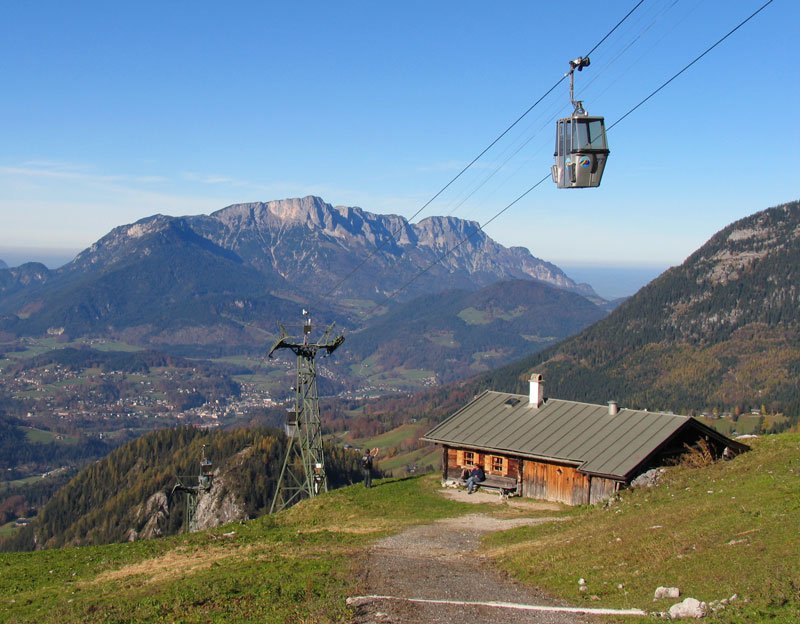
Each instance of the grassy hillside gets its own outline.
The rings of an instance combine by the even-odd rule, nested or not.
[[[435,494],[436,481],[430,478],[385,482],[369,490],[355,485],[294,507],[282,513],[204,533],[125,544],[0,555],[0,621],[12,623],[170,621],[195,622],[347,622],[349,615],[344,598],[357,592],[359,555],[371,540],[409,524],[429,521],[475,509],[444,499]]]
[[[12,623],[170,621],[193,622],[346,622],[350,616],[344,598],[359,593],[359,562],[373,540],[410,525],[475,511],[505,512],[503,507],[464,505],[438,496],[438,479],[433,475],[420,478],[381,481],[373,490],[351,485],[276,515],[196,534],[132,543],[0,555],[0,621]],[[674,585],[686,595],[711,602],[738,593],[741,599],[705,622],[797,622],[800,614],[800,434],[784,434],[754,441],[753,450],[733,461],[702,468],[674,467],[658,489],[631,491],[609,507],[579,508],[566,513],[568,521],[496,534],[485,542],[486,553],[522,582],[535,584],[575,605],[635,607],[663,611],[672,601],[652,602],[653,590],[659,585]],[[589,592],[579,593],[577,579],[586,578]]]
[[[704,468],[671,468],[664,483],[655,489],[627,491],[616,504],[579,510],[573,522],[511,531],[491,537],[486,544],[493,557],[514,576],[577,603],[589,602],[591,606],[632,607],[665,611],[675,600],[652,601],[656,586],[677,586],[683,597],[689,596],[708,602],[738,594],[743,600],[716,615],[714,622],[800,622],[800,434],[785,434],[753,440],[753,450],[731,461]],[[588,591],[582,594],[578,588],[578,578],[586,579]]]

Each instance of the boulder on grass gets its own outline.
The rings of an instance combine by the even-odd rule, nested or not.
[[[697,618],[701,618],[705,616],[707,612],[707,607],[706,603],[690,597],[682,601],[671,606],[668,613],[671,619]]]

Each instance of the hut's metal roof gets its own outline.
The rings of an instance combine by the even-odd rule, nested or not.
[[[547,399],[538,409],[529,403],[529,396],[486,391],[426,434],[422,440],[454,446],[460,446],[539,459],[547,459],[576,465],[581,472],[624,479],[643,461],[681,428],[690,424],[722,437],[690,417],[642,410],[622,409],[610,416],[608,406],[553,399]]]

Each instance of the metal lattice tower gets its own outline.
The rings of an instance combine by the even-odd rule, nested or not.
[[[287,448],[269,513],[282,510],[305,497],[311,498],[327,490],[327,485],[316,376],[315,358],[320,349],[331,355],[344,341],[343,334],[331,339],[331,335],[334,325],[329,326],[318,342],[311,342],[312,323],[307,311],[303,309],[303,342],[292,342],[281,325],[281,334],[268,353],[269,358],[279,349],[289,349],[297,355],[297,374],[294,409],[286,421]]]
[[[203,445],[200,474],[195,477],[177,477],[177,482],[173,488],[172,493],[172,497],[177,492],[183,492],[186,496],[186,504],[184,522],[184,527],[189,532],[197,531],[196,514],[199,494],[211,490],[213,479],[213,469],[212,462],[205,457],[205,449],[206,445]]]

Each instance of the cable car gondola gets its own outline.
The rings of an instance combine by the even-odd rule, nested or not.
[[[586,188],[599,187],[609,152],[607,142],[603,117],[589,116],[581,101],[574,101],[574,72],[576,68],[579,72],[590,64],[589,57],[580,57],[570,62],[570,100],[574,108],[572,116],[557,120],[556,132],[555,163],[552,167],[552,178],[559,188]]]

